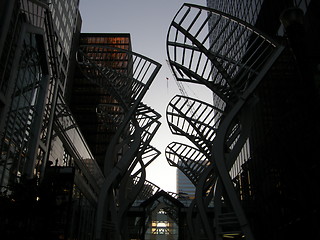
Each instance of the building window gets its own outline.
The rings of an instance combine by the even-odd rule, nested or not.
[[[4,133],[4,139],[0,144],[1,153],[3,161],[1,161],[0,170],[1,185],[5,186],[12,183],[19,182],[19,180],[24,174],[29,161],[34,161],[30,157],[30,151],[34,151],[36,141],[39,137],[34,135],[34,129],[41,127],[36,125],[38,118],[42,117],[42,113],[38,112],[37,104],[42,104],[43,101],[38,99],[42,90],[40,86],[44,76],[47,72],[42,61],[43,56],[40,56],[42,51],[38,50],[39,46],[40,37],[32,33],[26,33],[22,46],[22,52],[18,68],[17,76],[15,81],[14,90],[12,97],[12,101],[8,115],[6,125],[6,129]],[[43,154],[39,150],[36,164],[41,165]],[[37,168],[34,174],[37,174]]]

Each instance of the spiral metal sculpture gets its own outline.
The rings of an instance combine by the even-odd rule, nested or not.
[[[189,177],[196,187],[195,199],[189,208],[187,219],[191,235],[190,239],[199,239],[199,230],[203,229],[206,239],[221,239],[227,236],[236,235],[250,239],[254,238],[231,179],[229,172],[250,134],[251,108],[257,103],[253,93],[272,65],[282,52],[283,47],[249,24],[232,16],[210,8],[189,4],[184,4],[177,13],[170,26],[167,37],[167,50],[168,60],[175,78],[179,81],[203,85],[212,91],[214,102],[214,107],[198,100],[177,96],[172,99],[167,108],[167,120],[172,133],[187,137],[196,147],[188,147],[174,143],[168,146],[166,151],[169,164],[176,166]],[[209,214],[208,208],[213,199],[215,216],[212,223]],[[198,157],[200,151],[206,158],[199,171]],[[179,148],[191,149],[188,157]],[[195,164],[189,164],[192,160]]]
[[[96,229],[95,234],[96,239],[115,239],[126,238],[128,233],[122,223],[126,212],[140,192],[144,185],[146,175],[145,170],[146,166],[158,156],[160,152],[150,146],[150,142],[160,125],[159,119],[161,116],[155,111],[141,102],[146,92],[160,69],[161,65],[154,61],[136,53],[126,50],[106,46],[92,45],[81,45],[77,58],[78,63],[83,74],[87,79],[105,89],[115,100],[121,110],[116,113],[112,112],[112,116],[108,116],[109,112],[105,111],[103,107],[99,109],[104,117],[116,119],[116,132],[108,146],[104,164],[104,169],[105,179],[99,197],[97,212]],[[113,61],[111,66],[98,61],[97,55],[106,58],[111,55],[116,55],[117,61]],[[141,166],[136,175],[140,175],[139,181],[133,181],[131,176],[136,166]],[[135,184],[129,190],[125,187],[133,183]]]

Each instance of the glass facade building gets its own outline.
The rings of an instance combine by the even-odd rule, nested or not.
[[[177,193],[182,196],[184,196],[190,199],[193,199],[195,196],[195,187],[194,185],[185,174],[178,169],[177,170]]]
[[[69,64],[73,53],[72,49],[74,41],[76,40],[74,36],[78,35],[80,31],[78,25],[81,24],[81,17],[79,11],[79,0],[64,1],[62,0],[44,0],[48,3],[52,18],[52,22],[55,34],[56,47],[57,55],[57,59],[59,62],[60,85],[60,90],[64,93],[66,90],[67,81],[66,80],[70,70]]]
[[[33,178],[34,176],[41,177],[41,172],[45,165],[45,160],[49,147],[49,142],[51,127],[47,124],[53,114],[52,109],[52,104],[54,88],[54,82],[53,77],[56,73],[55,65],[50,62],[51,53],[46,53],[46,49],[53,46],[53,40],[48,36],[49,26],[45,24],[45,19],[49,17],[46,11],[46,5],[26,2],[13,1],[16,4],[7,4],[9,17],[13,17],[16,23],[15,28],[9,30],[8,35],[3,34],[4,43],[10,47],[1,53],[4,60],[2,71],[6,72],[9,71],[7,75],[3,75],[2,82],[7,86],[4,92],[5,99],[3,106],[1,118],[2,124],[1,128],[2,142],[1,140],[2,154],[1,185],[5,186],[15,181],[21,177]],[[10,13],[16,13],[17,15],[10,15]],[[22,16],[26,16],[24,20]]]
[[[123,109],[114,97],[112,97],[108,91],[95,83],[94,81],[90,81],[85,74],[81,73],[81,69],[78,68],[75,75],[72,88],[71,109],[89,145],[96,160],[102,168],[108,144],[112,136],[114,135],[120,120],[123,116]],[[125,63],[124,56],[110,50],[101,48],[100,51],[95,51],[97,46],[105,47],[105,46],[123,49],[131,51],[131,43],[129,34],[89,33],[81,33],[80,38],[79,47],[90,59],[94,63],[101,67],[105,66],[116,70],[117,72],[126,74],[129,64]]]
[[[317,188],[319,181],[316,176],[319,169],[318,153],[316,152],[317,144],[311,139],[318,139],[319,133],[317,126],[318,118],[314,116],[319,110],[319,72],[316,67],[320,63],[319,29],[314,24],[319,22],[319,2],[310,0],[266,1],[221,1],[207,0],[208,7],[224,12],[248,22],[278,41],[287,48],[271,69],[261,83],[256,92],[259,102],[253,111],[253,121],[251,133],[246,146],[230,171],[230,176],[232,177],[240,199],[251,224],[256,239],[273,239],[312,238],[320,234],[316,227],[319,223],[319,192]]]
[[[187,212],[189,239],[199,239],[199,232],[203,233],[203,239],[275,239],[312,238],[314,234],[318,236],[319,197],[317,173],[319,166],[317,143],[311,139],[318,139],[320,134],[317,123],[320,119],[314,115],[319,112],[319,76],[317,68],[319,64],[319,24],[319,5],[318,1],[269,1],[207,1],[208,7],[191,4],[184,4],[175,16],[169,28],[167,39],[167,51],[172,72],[178,81],[205,85],[213,92],[213,106],[198,99],[193,99],[183,96],[176,96],[170,102],[167,108],[167,122],[172,133],[186,137],[196,146],[194,147],[174,142],[166,148],[166,156],[169,164],[181,170],[196,186],[196,195]],[[213,216],[209,214],[211,200],[213,200]],[[199,109],[195,113],[192,108]],[[201,164],[200,159],[207,164]]]
[[[201,84],[213,91],[214,105],[185,96],[176,96],[169,103],[166,114],[170,130],[175,134],[185,136],[192,142],[192,146],[174,142],[166,150],[166,156],[170,165],[177,167],[177,194],[167,193],[146,180],[146,167],[161,153],[149,144],[160,125],[160,114],[142,103],[143,97],[160,68],[160,64],[131,50],[130,33],[81,33],[81,17],[79,11],[79,0],[8,0],[0,2],[0,228],[3,239],[113,239],[117,238],[126,239],[256,239],[267,240],[319,238],[319,163],[317,150],[319,137],[320,49],[320,2],[315,0],[276,0],[228,1],[208,0],[207,7],[185,4],[177,14],[169,29],[167,42],[169,63],[178,81]],[[256,82],[260,84],[250,88],[251,84]]]
[[[79,34],[82,19],[79,16],[78,1],[41,1],[17,0],[15,1],[1,1],[0,54],[0,84],[1,88],[0,99],[0,193],[0,227],[3,239],[80,239],[93,239],[93,227],[98,196],[104,177],[73,117],[66,102],[66,80],[74,65],[70,61],[75,55],[75,51],[71,47]]]
[[[117,208],[111,208],[123,214],[122,219],[113,218],[107,227],[109,236],[115,235],[115,225],[127,218],[127,212],[135,196],[139,199],[134,205],[139,204],[161,189],[146,181],[145,168],[161,153],[149,144],[160,125],[160,114],[142,103],[142,99],[159,70],[161,65],[151,59],[131,51],[130,34],[89,34],[81,33],[81,17],[79,11],[79,0],[66,1],[58,0],[9,0],[0,2],[0,155],[0,230],[4,239],[79,239],[92,240],[100,237],[95,235],[97,226],[105,228],[105,224],[97,225],[97,215],[102,212],[98,206],[109,200],[101,199],[102,185],[106,183],[106,174],[102,168],[109,142],[120,126],[118,133],[116,158],[109,162],[108,171],[123,169],[123,173],[114,180],[114,199],[117,203]],[[121,225],[121,234],[128,234],[130,226],[134,228],[133,235],[139,234],[144,225],[136,222]],[[122,154],[126,154],[127,168],[115,166],[121,160]],[[81,65],[81,58],[89,58],[92,65]],[[104,221],[109,221],[110,215],[106,215]],[[134,171],[137,164],[142,168]]]

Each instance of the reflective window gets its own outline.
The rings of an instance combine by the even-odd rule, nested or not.
[[[17,76],[12,97],[12,101],[7,120],[3,143],[1,143],[1,151],[2,159],[0,167],[1,185],[6,185],[11,182],[19,181],[19,178],[24,174],[27,165],[30,160],[30,149],[34,149],[34,142],[39,137],[34,135],[35,133],[34,129],[40,127],[35,125],[42,116],[37,105],[40,103],[39,98],[41,81],[43,80],[44,70],[42,66],[40,54],[38,50],[38,44],[39,40],[35,34],[27,33],[22,45],[22,52],[19,64]],[[39,149],[38,154],[37,164],[41,164],[43,154]]]

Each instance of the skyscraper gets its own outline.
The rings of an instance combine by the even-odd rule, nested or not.
[[[319,112],[319,82],[317,66],[320,58],[319,44],[317,42],[320,32],[314,23],[319,22],[319,3],[315,1],[232,1],[208,1],[208,6],[239,18],[251,24],[283,44],[286,48],[282,55],[270,70],[257,90],[256,94],[260,101],[253,111],[254,119],[248,144],[249,150],[244,162],[235,164],[232,171],[240,170],[233,178],[240,198],[251,223],[257,239],[311,238],[320,234],[315,226],[319,224],[318,218],[319,212],[319,192],[317,188],[319,182],[316,176],[319,166],[314,139],[319,138],[318,120],[313,113]],[[313,197],[307,199],[308,195]]]
[[[177,193],[181,195],[182,196],[186,197],[190,199],[193,199],[195,196],[195,188],[194,184],[190,181],[186,175],[178,169],[177,170]]]
[[[0,111],[0,144],[1,160],[0,164],[1,208],[0,224],[3,237],[7,239],[16,239],[28,236],[33,239],[54,238],[74,238],[91,235],[92,231],[97,199],[103,177],[101,170],[95,161],[66,103],[65,94],[67,76],[71,65],[69,61],[72,57],[71,44],[80,29],[81,21],[78,8],[78,1],[1,1],[1,8],[0,63],[1,106]]]
[[[72,45],[74,40],[75,42],[74,35],[78,38],[77,33],[78,35],[80,30],[78,27],[79,23],[81,26],[81,17],[79,11],[79,0],[72,0],[67,2],[62,0],[47,0],[44,2],[47,2],[52,16],[52,22],[54,29],[55,33],[56,43],[57,58],[59,62],[59,69],[61,85],[60,90],[64,92],[66,88],[67,81],[66,80],[68,73],[69,69],[70,59],[72,59]]]
[[[201,84],[212,90],[214,102],[213,106],[198,99],[177,96],[170,101],[167,110],[167,120],[172,133],[187,137],[196,147],[175,143],[169,145],[166,152],[168,161],[179,168],[196,186],[196,196],[189,209],[187,217],[191,238],[197,239],[198,230],[202,229],[206,238],[211,239],[237,238],[260,239],[311,238],[308,228],[318,236],[320,232],[314,227],[318,224],[319,204],[319,191],[315,191],[319,182],[315,174],[319,168],[315,143],[311,140],[319,137],[318,119],[312,114],[319,111],[318,71],[316,67],[319,63],[319,28],[316,29],[312,23],[319,22],[318,3],[313,1],[208,1],[208,7],[186,4],[179,10],[169,28],[167,43],[169,62],[174,74],[178,81]],[[208,202],[213,199],[215,217],[210,219]],[[197,157],[200,151],[206,159],[206,165],[199,164]],[[207,22],[209,29],[203,30]],[[312,199],[302,196],[313,195]]]
[[[110,237],[128,236],[130,226],[135,228],[134,235],[138,235],[143,225],[134,221],[127,223],[129,209],[137,197],[140,202],[159,190],[159,187],[147,182],[145,168],[161,153],[149,144],[160,125],[158,113],[141,101],[161,67],[159,63],[137,53],[131,52],[130,34],[80,34],[81,26],[81,17],[79,11],[79,1],[45,0],[1,1],[0,48],[0,151],[1,155],[0,164],[0,228],[4,239],[98,239],[103,235]],[[136,219],[142,218],[140,213]]]
[[[96,160],[102,168],[108,144],[111,138],[114,134],[123,116],[123,111],[119,103],[107,90],[102,88],[93,81],[90,81],[84,72],[81,72],[81,68],[78,68],[77,74],[75,75],[72,88],[71,109],[94,155]],[[90,58],[92,62],[102,67],[107,67],[112,68],[121,73],[125,73],[130,65],[125,62],[126,57],[119,53],[110,49],[103,49],[103,47],[109,47],[131,50],[131,45],[130,34],[92,33],[81,33],[79,49]],[[102,47],[99,51],[94,51],[97,46]]]

